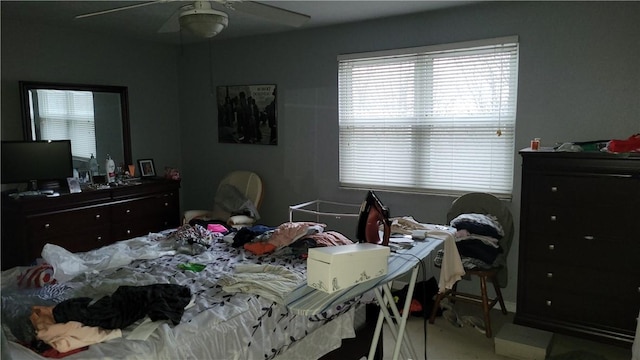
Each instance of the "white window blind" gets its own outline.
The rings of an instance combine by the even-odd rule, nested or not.
[[[38,104],[38,125],[43,140],[71,140],[73,157],[90,159],[91,154],[96,154],[96,144],[93,93],[88,91],[37,90]]]
[[[488,192],[504,197],[510,197],[512,190],[518,62],[518,37],[509,37],[472,42],[362,54],[342,55],[338,57],[339,75],[339,90],[340,184],[345,187],[368,188],[443,194],[457,194],[474,191]]]

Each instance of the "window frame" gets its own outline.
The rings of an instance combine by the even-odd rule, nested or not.
[[[420,47],[340,55],[338,57],[339,149],[340,153],[339,178],[339,186],[345,188],[368,189],[456,196],[467,192],[476,191],[488,192],[502,198],[511,198],[513,191],[513,170],[514,164],[518,74],[519,43],[517,35],[497,38]],[[505,51],[509,64],[507,84],[503,84],[503,72],[495,80],[499,88],[506,87],[510,90],[505,96],[508,101],[508,110],[500,108],[505,101],[502,97],[502,91],[498,101],[500,110],[497,119],[489,118],[483,124],[497,123],[496,137],[504,136],[504,149],[495,151],[500,155],[489,155],[488,159],[502,166],[502,171],[495,176],[500,182],[500,187],[492,188],[493,181],[484,186],[471,186],[467,188],[448,188],[424,186],[425,181],[417,181],[431,173],[423,170],[418,173],[416,167],[423,167],[430,162],[426,159],[432,156],[432,151],[423,151],[421,142],[435,135],[428,130],[415,131],[413,137],[420,136],[419,140],[410,140],[408,150],[413,156],[406,162],[414,164],[402,167],[402,172],[406,177],[407,171],[412,173],[413,185],[398,185],[397,183],[369,182],[365,178],[355,181],[345,175],[344,163],[345,149],[353,146],[353,142],[345,145],[346,127],[365,126],[353,124],[365,124],[368,120],[344,120],[354,115],[345,111],[354,111],[353,108],[345,109],[351,105],[348,101],[358,102],[353,96],[345,101],[345,92],[353,92],[354,72],[347,72],[342,66],[355,60],[361,65],[371,63],[384,63],[386,58],[398,63],[406,58],[410,61],[433,61],[439,57],[449,56],[453,53],[481,53],[487,49],[494,52],[493,48],[510,50]],[[404,125],[408,126],[428,128],[438,121],[434,115],[428,120],[419,120],[420,116],[433,110],[434,103],[414,99],[413,107],[417,108]],[[424,86],[421,81],[427,83],[429,79],[421,74],[415,74],[411,84],[420,84],[420,86],[412,86],[415,97],[431,98],[435,86]],[[386,170],[390,165],[375,166],[372,161],[370,173],[362,176],[377,177],[392,177],[394,172],[398,174],[398,170]],[[370,125],[373,136],[379,136],[375,129],[376,121],[383,122],[387,119],[372,119]],[[400,122],[397,117],[389,120],[392,125]],[[422,69],[433,69],[433,64],[425,64]],[[452,123],[452,116],[442,118]],[[362,174],[370,170],[353,170]],[[502,117],[503,111],[508,114],[509,119]],[[387,127],[385,131],[395,131],[395,128]],[[444,157],[445,152],[441,151],[440,158]],[[397,101],[407,101],[398,97]],[[388,174],[378,174],[381,170]],[[376,156],[381,154],[370,154]]]

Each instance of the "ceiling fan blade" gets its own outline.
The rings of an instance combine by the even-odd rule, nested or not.
[[[158,0],[142,3],[115,8],[84,14],[76,16],[75,19],[79,19],[89,17],[106,14],[120,11],[132,9],[158,3],[168,2],[174,0]]]
[[[164,33],[179,32],[180,30],[179,18],[183,10],[183,6],[174,12],[169,19],[166,20],[163,24],[158,30],[157,32],[160,33]]]
[[[260,3],[253,1],[229,1],[227,3],[231,8],[241,12],[260,17],[273,22],[294,27],[299,27],[305,24],[310,18],[310,16],[276,7],[262,3]]]

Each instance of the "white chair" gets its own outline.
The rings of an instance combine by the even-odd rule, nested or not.
[[[219,199],[222,191],[229,190],[228,185],[232,185],[246,200],[250,200],[255,208],[259,209],[263,196],[263,183],[260,177],[256,173],[249,171],[240,170],[234,171],[228,174],[223,178],[218,186],[215,199]],[[213,220],[223,221],[237,228],[245,226],[250,226],[257,220],[247,215],[233,215],[218,204],[214,203],[213,209],[209,210],[186,210],[183,216],[183,224],[188,224],[192,219]]]

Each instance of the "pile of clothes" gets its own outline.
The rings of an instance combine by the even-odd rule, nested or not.
[[[191,302],[191,292],[189,288],[181,285],[171,284],[154,284],[143,286],[120,286],[112,295],[103,297],[97,300],[86,297],[71,298],[50,306],[33,306],[30,319],[37,337],[29,344],[23,344],[44,356],[59,358],[85,350],[90,345],[122,337],[122,329],[147,316],[153,321],[162,320],[168,320],[174,325],[180,323],[185,307]]]
[[[465,269],[488,269],[496,266],[495,262],[498,257],[503,251],[498,242],[505,236],[502,226],[494,215],[488,214],[465,213],[458,216],[451,220],[450,225],[457,230],[455,234],[456,245]],[[443,250],[439,250],[435,260],[436,265],[440,266],[442,262]]]
[[[246,227],[239,230],[233,239],[232,247],[242,247],[253,254],[260,255],[271,253],[279,251],[281,254],[287,252],[291,254],[306,257],[309,248],[352,244],[353,242],[342,234],[335,231],[325,231],[326,224],[311,222],[287,222],[275,227],[267,227],[259,225],[251,227]]]

